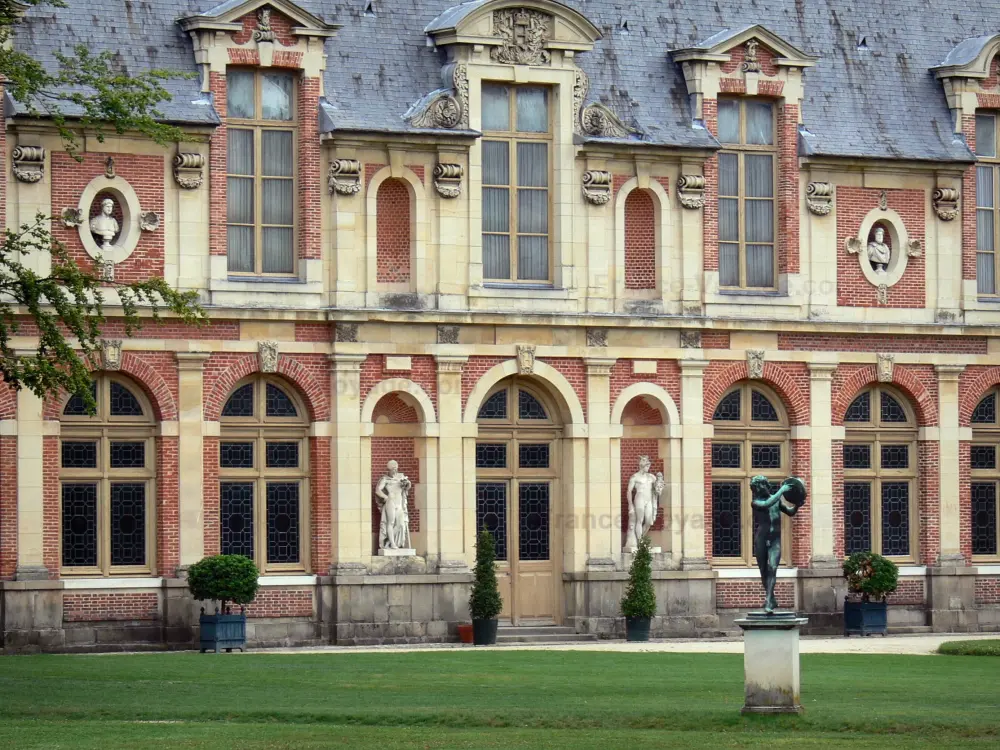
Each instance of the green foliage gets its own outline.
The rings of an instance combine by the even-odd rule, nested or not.
[[[204,558],[190,567],[188,571],[188,588],[195,599],[202,601],[219,601],[223,613],[229,613],[228,601],[240,605],[245,605],[253,601],[257,593],[259,572],[253,561],[243,555],[217,555]]]
[[[884,601],[888,595],[896,590],[898,583],[898,567],[890,560],[873,552],[860,552],[852,554],[844,563],[843,572],[847,580],[849,593],[860,597],[862,601]]]
[[[938,649],[938,653],[948,655],[983,656],[1000,656],[1000,639],[980,639],[978,640],[950,641],[941,644]]]
[[[492,535],[485,527],[479,532],[476,548],[476,560],[473,585],[470,593],[469,604],[472,620],[487,620],[495,618],[499,615],[502,609],[502,600],[498,588],[495,569],[495,543]]]
[[[621,602],[622,616],[630,618],[645,618],[654,617],[656,606],[656,599],[652,581],[652,559],[650,549],[650,541],[648,536],[643,536],[638,545],[629,572],[629,577],[627,587]]]

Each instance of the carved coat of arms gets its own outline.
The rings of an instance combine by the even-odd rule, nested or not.
[[[547,64],[550,60],[550,53],[543,47],[551,36],[552,16],[532,10],[521,8],[497,10],[493,15],[493,34],[504,41],[500,46],[491,48],[491,58],[497,62],[507,64],[534,65]]]

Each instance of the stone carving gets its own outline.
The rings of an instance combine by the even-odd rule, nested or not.
[[[112,156],[108,156],[105,163],[105,175],[107,179],[115,179],[116,175],[116,168],[114,159]]]
[[[84,219],[82,210],[78,208],[66,208],[62,213],[62,220],[64,225],[68,228],[73,228],[78,227],[84,224]]]
[[[604,328],[586,328],[586,341],[588,347],[608,347],[608,331]]]
[[[12,172],[19,181],[30,184],[40,182],[44,174],[45,151],[43,147],[19,145],[12,150]]]
[[[758,57],[759,42],[755,39],[751,38],[746,43],[744,60],[741,66],[742,72],[749,72],[760,73],[761,69]]]
[[[335,323],[335,341],[345,343],[357,343],[359,339],[358,335],[359,329],[359,324],[355,323]]]
[[[700,303],[692,303],[690,304],[685,304],[683,307],[683,314],[687,316],[700,316],[702,313],[702,307]]]
[[[455,326],[439,325],[437,328],[437,343],[442,344],[459,344],[459,326]]]
[[[433,170],[433,179],[436,192],[443,198],[450,199],[459,197],[461,193],[461,181],[464,174],[464,168],[461,164],[445,163],[437,163]]]
[[[888,211],[888,198],[886,190],[881,190],[879,196],[879,206],[880,210],[884,211]]]
[[[360,190],[360,180],[361,164],[358,160],[350,159],[336,159],[331,162],[328,173],[328,186],[331,196],[335,193],[347,196],[357,194]]]
[[[203,171],[205,164],[205,157],[198,153],[177,153],[173,159],[174,175],[175,181],[182,189],[191,190],[199,188],[203,183]]]
[[[878,381],[884,383],[889,383],[893,382],[893,376],[895,355],[886,353],[877,353],[877,373]]]
[[[858,255],[860,252],[862,247],[862,243],[860,239],[856,237],[847,237],[845,240],[845,249],[848,254],[853,255]]]
[[[889,301],[888,296],[888,285],[884,283],[878,285],[877,290],[877,303],[883,305],[888,305]]]
[[[923,250],[922,241],[918,239],[914,239],[912,240],[908,240],[906,244],[907,254],[908,257],[921,257]]]
[[[455,65],[452,75],[452,82],[456,97],[459,103],[461,112],[461,124],[468,125],[469,98],[469,88],[467,66],[464,62]]]
[[[160,226],[160,216],[155,212],[149,211],[151,212],[145,212],[140,215],[140,230],[146,232],[152,232],[157,230]]]
[[[122,345],[122,340],[118,339],[107,339],[101,341],[101,357],[102,367],[104,370],[117,371],[121,369]]]
[[[958,207],[959,195],[959,191],[951,188],[938,188],[933,191],[932,198],[932,204],[935,212],[939,219],[943,221],[951,221],[958,217],[959,212]]]
[[[258,344],[258,358],[260,371],[266,373],[273,373],[277,372],[279,354],[277,341],[260,341]]]
[[[764,350],[758,349],[748,349],[746,352],[747,357],[748,377],[751,379],[759,379],[763,377],[764,363],[764,358],[765,354]]]
[[[109,259],[107,260],[101,259],[103,260],[98,261],[98,270],[101,281],[109,283],[114,282],[115,278],[114,270],[115,266],[114,261]]]
[[[604,105],[599,103],[592,103],[584,108],[579,116],[583,133],[594,137],[605,138],[626,138],[639,132],[624,124],[614,112]]]
[[[256,43],[265,42],[273,42],[276,38],[271,26],[271,9],[266,7],[261,9],[258,14],[258,26],[253,32],[252,38]]]
[[[703,175],[681,175],[678,180],[678,197],[681,204],[684,208],[691,209],[702,209],[704,205],[705,179]]]
[[[880,226],[876,226],[873,230],[872,237],[868,243],[867,249],[869,261],[872,267],[877,274],[884,275],[886,271],[891,258],[891,248],[884,242],[885,236],[885,232],[884,228]]]
[[[408,512],[408,495],[412,485],[409,479],[398,470],[398,463],[391,459],[387,464],[386,473],[380,479],[375,490],[376,500],[380,513],[379,538],[379,549],[410,549],[410,538]]]
[[[604,205],[608,203],[611,196],[612,176],[609,171],[601,170],[590,170],[583,173],[582,185],[582,189],[584,197],[589,203],[596,205]]]
[[[411,126],[420,128],[452,129],[461,124],[463,117],[462,105],[458,99],[450,93],[442,92],[431,97],[429,102],[419,111],[409,119]]]
[[[114,216],[115,204],[114,200],[110,198],[104,198],[101,203],[101,212],[90,221],[90,232],[102,240],[101,249],[107,251],[112,249],[112,242],[120,231],[119,223]]]
[[[575,72],[573,91],[573,113],[574,131],[579,133],[581,126],[581,111],[589,89],[589,78],[584,71],[577,69]]]
[[[680,340],[681,348],[701,348],[702,344],[702,336],[700,331],[680,331]]]
[[[627,552],[634,552],[638,546],[638,542],[645,536],[655,521],[658,512],[660,498],[665,486],[662,471],[654,475],[650,472],[651,462],[648,456],[643,455],[638,458],[638,471],[631,476],[627,488],[626,496],[628,504],[628,523],[624,547]]]
[[[508,8],[493,12],[493,35],[501,39],[503,43],[492,48],[490,54],[494,61],[505,64],[528,65],[549,64],[551,54],[544,48],[552,33],[552,16],[538,11],[524,8]]]
[[[811,182],[807,185],[806,196],[807,207],[812,214],[819,216],[825,216],[830,214],[832,207],[832,203],[834,188],[831,183],[823,182]]]
[[[777,604],[774,592],[781,555],[781,537],[782,515],[794,516],[805,503],[807,498],[806,488],[802,480],[794,477],[787,478],[773,495],[769,480],[763,476],[756,476],[750,481],[753,495],[752,506],[756,528],[754,539],[754,553],[757,560],[763,588],[765,593],[764,612],[769,615],[775,612]]]
[[[517,356],[519,371],[520,375],[532,374],[534,369],[536,347],[533,345],[517,345]]]

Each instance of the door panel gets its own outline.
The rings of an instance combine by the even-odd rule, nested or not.
[[[521,619],[554,618],[554,579],[551,555],[551,527],[550,482],[520,482],[518,486],[517,529],[518,536],[515,585],[516,593],[516,618]]]
[[[508,497],[509,481],[482,481],[477,483],[476,518],[477,532],[485,527],[493,535],[496,547],[496,565],[498,586],[503,603],[501,618],[510,619],[513,615],[512,603],[511,568],[509,561],[509,546],[508,523],[509,518]]]

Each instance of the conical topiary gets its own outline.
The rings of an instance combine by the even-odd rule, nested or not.
[[[503,606],[497,583],[495,568],[495,543],[492,535],[485,527],[479,532],[476,548],[476,562],[473,583],[469,601],[470,612],[473,620],[489,620],[497,617],[500,613]]]
[[[654,616],[656,607],[655,593],[652,582],[651,569],[652,561],[649,538],[645,535],[639,542],[629,572],[629,577],[626,590],[621,602],[622,616],[629,618],[650,618]]]

